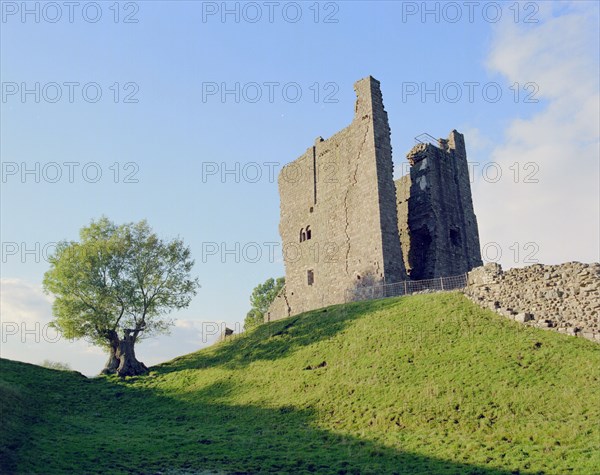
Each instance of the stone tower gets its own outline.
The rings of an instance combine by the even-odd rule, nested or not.
[[[439,138],[437,146],[431,143],[419,143],[406,155],[411,166],[409,174],[396,181],[398,205],[399,234],[403,249],[406,268],[412,280],[426,279],[462,274],[482,264],[477,222],[473,207],[464,139],[463,135],[453,129],[447,140]]]
[[[388,119],[383,105],[380,83],[371,76],[355,82],[356,101],[353,121],[350,125],[325,141],[319,137],[303,155],[283,168],[278,179],[281,206],[279,231],[282,239],[286,274],[286,286],[273,305],[266,319],[275,319],[313,309],[344,302],[346,289],[383,282],[396,282],[406,278],[398,231],[396,196]]]
[[[319,137],[303,155],[283,168],[278,179],[280,198],[280,231],[283,247],[286,277],[285,287],[272,304],[264,319],[269,321],[346,301],[347,292],[384,283],[396,283],[408,278],[416,280],[459,275],[481,265],[477,221],[473,210],[464,136],[453,130],[448,139],[441,139],[434,143],[420,143],[409,152],[410,173],[394,183],[390,131],[387,114],[384,108],[379,82],[370,76],[355,83],[357,99],[352,124],[326,140]]]

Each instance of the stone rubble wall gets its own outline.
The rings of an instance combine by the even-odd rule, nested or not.
[[[473,269],[468,275],[468,284],[464,291],[465,295],[479,305],[526,325],[553,330],[575,336],[580,336],[600,343],[600,263],[587,264],[576,262],[569,262],[558,265],[545,265],[537,264],[522,268],[514,268],[504,272],[499,264],[492,263]]]

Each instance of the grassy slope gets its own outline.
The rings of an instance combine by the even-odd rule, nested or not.
[[[121,380],[103,377],[87,380],[71,372],[61,372],[0,359],[0,395],[3,407],[2,448],[19,445],[18,473],[199,473],[204,470],[232,473],[278,472],[283,473],[449,473],[498,474],[519,473],[594,474],[600,470],[599,388],[600,346],[591,342],[541,330],[524,327],[475,306],[458,293],[414,296],[335,307],[262,326],[248,335],[152,368],[151,376]],[[4,473],[12,473],[11,460],[1,451]],[[28,401],[31,411],[14,410],[17,400]]]

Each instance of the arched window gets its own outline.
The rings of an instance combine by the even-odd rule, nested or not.
[[[306,240],[306,234],[304,230],[304,228],[303,227],[300,231],[300,234],[299,241],[302,242]]]
[[[308,227],[307,225],[306,230],[306,240],[310,240],[311,238],[312,233],[309,225]]]

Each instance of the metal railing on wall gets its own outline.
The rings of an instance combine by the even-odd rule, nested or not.
[[[423,143],[423,144],[427,144],[427,143],[439,148],[439,139],[437,139],[431,135],[427,133],[422,133],[420,134],[414,138],[416,144]]]
[[[431,291],[445,291],[462,289],[467,286],[467,274],[463,274],[456,276],[442,277],[431,279],[411,281],[410,280],[387,284],[377,284],[370,286],[361,286],[346,290],[346,302],[369,300],[408,295],[420,292]]]

